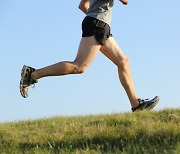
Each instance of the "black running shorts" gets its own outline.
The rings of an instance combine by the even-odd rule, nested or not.
[[[102,46],[108,38],[112,36],[111,32],[110,34],[110,29],[109,25],[99,20],[92,17],[87,17],[89,16],[85,17],[82,23],[82,37],[87,37],[91,36],[95,35],[94,36],[98,43],[99,42]]]

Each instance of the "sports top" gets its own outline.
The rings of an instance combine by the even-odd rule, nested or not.
[[[114,0],[90,0],[90,6],[87,12],[87,15],[86,16],[94,17],[95,18],[106,23],[110,26],[110,25],[112,18],[112,9],[114,2]]]

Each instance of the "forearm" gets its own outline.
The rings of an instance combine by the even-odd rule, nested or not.
[[[79,5],[79,9],[86,14],[87,14],[87,12],[89,8],[89,0],[81,0],[81,1]]]

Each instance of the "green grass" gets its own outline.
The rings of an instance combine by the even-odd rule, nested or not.
[[[35,120],[31,121],[26,121],[11,123],[4,123],[0,124],[0,153],[15,153],[19,154],[24,153],[77,153],[105,153],[142,154],[147,153],[154,154],[169,153],[180,154],[180,109],[165,109],[167,110],[149,112],[147,111],[143,112],[118,114],[102,115],[67,117],[56,117],[48,119]]]

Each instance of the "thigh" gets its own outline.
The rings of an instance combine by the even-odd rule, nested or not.
[[[89,36],[91,37],[82,37],[79,47],[77,55],[74,61],[74,63],[81,67],[88,67],[94,59],[99,51],[99,50],[101,46],[95,39],[94,36]]]
[[[121,61],[125,59],[126,57],[125,55],[116,42],[113,37],[109,37],[105,42],[106,43],[102,46],[101,47],[100,49],[103,54],[107,57],[114,63],[117,65],[120,65],[118,64],[122,62]]]

